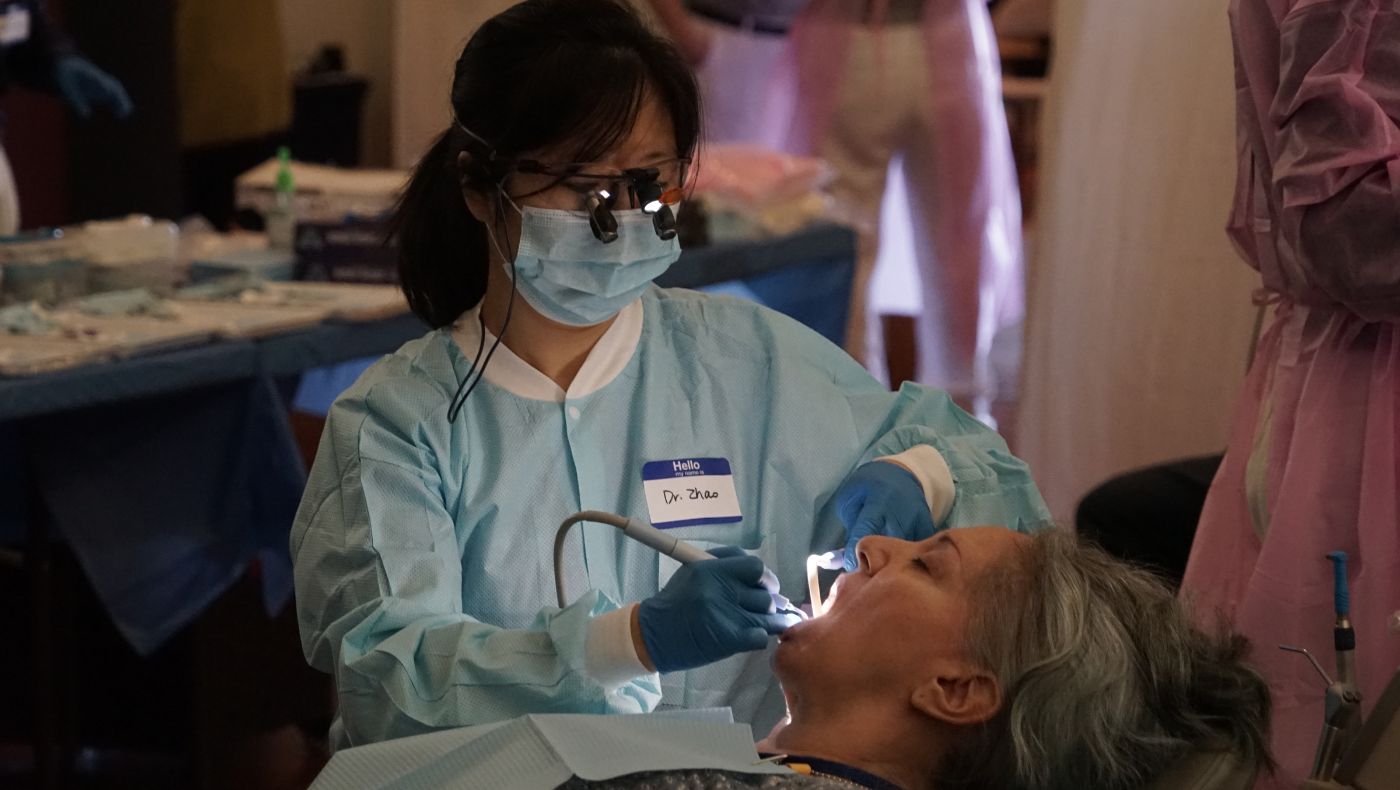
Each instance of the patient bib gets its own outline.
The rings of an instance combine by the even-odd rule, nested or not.
[[[663,529],[702,525],[738,523],[742,518],[730,464],[725,458],[688,458],[645,463],[642,470],[644,493],[652,526]]]

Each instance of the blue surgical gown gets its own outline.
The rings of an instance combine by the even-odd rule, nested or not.
[[[311,665],[334,674],[340,706],[332,740],[340,747],[535,713],[642,713],[660,706],[727,707],[762,733],[785,713],[767,651],[744,654],[692,671],[640,677],[617,688],[599,684],[584,669],[584,643],[590,618],[657,593],[677,565],[604,524],[577,525],[566,544],[563,576],[573,600],[562,610],[555,605],[552,546],[559,522],[578,510],[602,510],[648,520],[640,469],[649,461],[718,457],[730,461],[742,515],[740,522],[679,527],[674,534],[701,547],[736,544],[763,558],[790,596],[805,588],[805,558],[843,544],[843,529],[830,504],[837,486],[860,464],[923,444],[941,453],[954,479],[955,499],[943,526],[999,524],[1027,531],[1049,523],[1049,516],[1024,464],[1012,456],[999,436],[955,406],[945,393],[910,383],[891,393],[837,347],[791,319],[752,303],[654,287],[643,296],[636,347],[606,385],[562,402],[521,397],[487,378],[474,391],[454,424],[446,419],[450,400],[471,364],[448,328],[431,332],[374,365],[333,405],[292,534],[297,603],[304,648]]]

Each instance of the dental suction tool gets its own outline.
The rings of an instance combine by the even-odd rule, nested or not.
[[[844,570],[845,549],[838,549],[819,555],[809,555],[806,565],[809,594],[813,617],[823,612],[823,606],[820,581],[818,570],[822,569],[840,571]]]
[[[1326,685],[1324,720],[1311,777],[1315,780],[1329,781],[1334,777],[1342,755],[1362,725],[1360,709],[1362,696],[1356,682],[1356,671],[1354,651],[1356,638],[1349,615],[1349,594],[1346,569],[1347,553],[1335,550],[1326,555],[1333,565],[1334,577],[1334,608],[1336,615],[1334,627],[1334,643],[1337,676],[1335,680],[1328,676],[1316,659],[1305,648],[1283,645],[1278,646],[1282,650],[1302,654],[1307,658]]]
[[[569,530],[574,524],[581,522],[591,522],[609,525],[621,530],[626,536],[650,548],[683,564],[688,564],[716,558],[711,554],[644,522],[616,514],[597,511],[584,511],[568,517],[560,526],[557,532],[554,546],[554,564],[556,591],[559,608],[565,608],[567,599],[565,594],[562,571],[563,544]],[[805,619],[807,615],[780,594],[775,591],[772,595],[776,612]],[[778,582],[771,570],[765,568],[762,583],[773,590],[778,589]]]
[[[1356,686],[1357,682],[1354,653],[1356,641],[1355,633],[1349,617],[1349,593],[1347,579],[1347,553],[1340,551],[1332,551],[1326,557],[1333,563],[1334,577],[1334,606],[1336,617],[1334,628],[1334,646],[1336,657],[1337,680],[1343,684]]]

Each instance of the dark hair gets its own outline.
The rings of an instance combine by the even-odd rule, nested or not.
[[[588,162],[614,149],[632,129],[645,96],[655,96],[672,118],[678,155],[691,157],[700,137],[699,93],[693,74],[673,45],[649,30],[632,9],[620,0],[527,0],[488,20],[468,41],[456,63],[450,101],[455,121],[422,157],[397,206],[390,228],[398,243],[400,284],[414,313],[434,328],[448,326],[483,297],[489,276],[487,227],[469,213],[462,192],[463,186],[492,194],[521,154],[553,146],[570,146],[571,161]],[[456,163],[460,152],[469,152],[472,164],[463,172]]]

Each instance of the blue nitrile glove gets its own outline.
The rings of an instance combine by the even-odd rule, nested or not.
[[[54,77],[62,97],[80,118],[89,118],[94,105],[108,107],[117,118],[126,118],[132,113],[133,105],[125,89],[119,81],[87,60],[77,55],[68,55],[60,58],[55,66]]]
[[[891,462],[875,461],[861,465],[842,484],[835,494],[836,511],[846,530],[845,566],[848,572],[858,568],[857,543],[866,536],[881,535],[907,540],[920,540],[930,537],[934,531],[933,521],[924,491],[917,478],[905,468]]]
[[[788,620],[775,612],[771,589],[763,584],[764,564],[758,557],[747,555],[741,548],[726,546],[711,551],[717,558],[681,566],[660,592],[640,603],[638,617],[644,643],[655,667],[661,672],[684,670],[706,665],[738,653],[762,649],[767,645],[769,635],[782,633]]]

